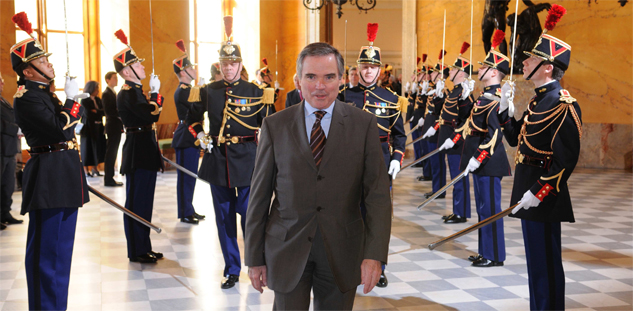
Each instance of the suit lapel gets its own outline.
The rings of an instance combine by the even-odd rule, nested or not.
[[[344,125],[344,120],[347,116],[343,109],[342,105],[344,105],[344,103],[340,101],[336,100],[333,111],[332,119],[325,146],[322,161],[320,167],[324,167],[328,161],[337,150],[339,150],[339,145],[346,139],[343,137],[345,128]]]
[[[291,129],[290,130],[297,146],[296,150],[302,155],[309,164],[315,171],[317,170],[313,155],[311,150],[309,144],[306,131],[305,118],[305,101],[302,101],[299,105],[295,116],[291,125]]]

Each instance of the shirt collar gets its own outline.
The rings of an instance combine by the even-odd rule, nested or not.
[[[328,108],[324,109],[317,109],[312,106],[306,101],[305,102],[305,115],[306,117],[312,114],[316,111],[320,111],[319,110],[327,112],[326,116],[329,114],[331,116],[333,112],[334,104],[335,106],[335,100]]]
[[[230,83],[225,80],[222,80],[224,85],[224,86],[229,87],[234,87],[238,85],[240,83],[241,79],[239,79],[234,82]]]
[[[360,83],[359,82],[357,86],[363,91],[368,90],[373,91],[377,87],[375,83],[368,87],[367,87]]]
[[[111,90],[112,92],[116,94],[116,92],[114,88],[108,85],[107,84],[107,88]]]
[[[138,84],[134,82],[128,81],[130,80],[125,80],[125,84],[126,84],[131,87],[138,88],[142,88],[142,85],[140,84]]]
[[[559,87],[560,85],[557,80],[553,80],[551,81],[546,83],[535,89],[535,93],[538,95],[544,94],[555,89]]]
[[[484,88],[484,92],[486,93],[490,93],[494,94],[498,91],[496,90],[501,88],[500,84],[495,84],[493,85],[487,86]]]

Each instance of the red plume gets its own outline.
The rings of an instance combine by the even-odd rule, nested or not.
[[[123,44],[128,45],[128,39],[126,35],[125,34],[122,29],[120,29],[115,32],[115,35]]]
[[[32,29],[32,25],[29,21],[27,16],[25,12],[21,12],[16,14],[12,17],[12,21],[22,30],[26,32],[30,35],[33,31]]]
[[[422,61],[423,63],[426,62],[427,57],[428,55],[427,54],[423,54]]]
[[[546,30],[549,31],[553,30],[554,28],[561,18],[567,12],[565,8],[559,5],[555,4],[553,4],[547,15],[545,25]]]
[[[466,52],[470,46],[471,45],[467,42],[464,42],[462,45],[460,52],[460,54],[462,54]]]
[[[503,41],[505,38],[505,33],[502,31],[498,29],[496,29],[493,35],[492,40],[492,47],[493,49],[498,47]]]
[[[186,50],[184,42],[182,39],[181,39],[176,42],[176,45],[180,51],[181,50],[184,53],[186,53]]]
[[[419,57],[417,57],[417,63],[415,64],[419,64],[421,60],[421,58]]]
[[[447,52],[445,50],[441,50],[439,55],[438,58],[440,61],[443,57],[444,56],[445,56]]]
[[[268,63],[267,58],[263,58],[262,61],[266,67],[267,65],[268,67]]]
[[[225,27],[225,32],[227,36],[227,40],[230,39],[231,35],[232,35],[233,17],[231,16],[226,16],[223,18]]]
[[[369,42],[374,42],[374,41],[376,38],[377,33],[378,29],[378,23],[368,23],[367,26],[367,37]]]

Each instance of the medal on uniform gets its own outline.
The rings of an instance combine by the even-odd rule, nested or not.
[[[381,111],[378,107],[375,112],[377,114],[375,115],[380,115],[381,113]]]
[[[242,111],[246,111],[246,107],[242,107],[241,109]]]
[[[238,107],[235,108],[235,113],[239,113],[240,112],[240,108]]]
[[[250,107],[246,107],[246,110],[249,111],[252,109]]]

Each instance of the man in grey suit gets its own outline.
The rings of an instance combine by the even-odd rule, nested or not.
[[[344,70],[342,57],[335,48],[325,43],[314,43],[305,47],[297,59],[297,74],[299,78],[299,87],[305,99],[300,103],[264,119],[258,147],[246,220],[245,249],[245,260],[253,287],[261,292],[266,285],[275,292],[274,310],[309,310],[310,292],[314,291],[314,310],[329,309],[352,310],[357,285],[364,284],[364,293],[370,292],[380,278],[381,264],[387,261],[391,222],[389,182],[378,136],[375,116],[337,100],[339,82]],[[363,219],[359,206],[363,197],[368,212]]]

